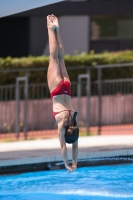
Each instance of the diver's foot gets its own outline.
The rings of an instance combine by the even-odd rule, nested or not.
[[[58,31],[59,31],[59,25],[58,18],[54,15],[53,14],[51,15],[53,23],[55,26],[55,30]]]
[[[56,28],[56,25],[54,24],[52,20],[52,16],[50,15],[48,15],[47,18],[47,28],[53,30],[53,32]]]

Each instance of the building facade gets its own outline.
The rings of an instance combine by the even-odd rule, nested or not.
[[[6,17],[0,19],[0,25],[1,29],[0,34],[0,57],[5,57],[10,56],[15,57],[19,57],[31,55],[35,56],[44,55],[49,55],[48,40],[46,21],[46,15],[54,13],[59,19],[60,25],[60,29],[65,48],[65,53],[70,54],[86,52],[93,50],[98,53],[106,50],[111,51],[115,51],[129,49],[133,49],[133,1],[129,0],[75,0],[69,0],[53,4],[14,15]]]

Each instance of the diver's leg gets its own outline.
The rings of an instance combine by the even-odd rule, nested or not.
[[[62,79],[61,71],[59,66],[58,51],[58,46],[56,37],[55,32],[55,26],[52,21],[51,15],[48,15],[47,18],[47,26],[48,30],[49,44],[50,58],[49,65],[47,75],[48,85],[51,93],[54,90],[61,81]]]
[[[58,18],[56,16],[52,15],[52,19],[54,24],[55,24],[56,28],[56,33],[55,31],[57,40],[58,48],[58,54],[59,64],[62,76],[63,79],[69,81],[70,83],[70,80],[65,66],[64,57],[64,48],[60,33],[59,29],[59,25]]]

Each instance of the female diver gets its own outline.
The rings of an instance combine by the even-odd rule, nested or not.
[[[47,23],[49,42],[49,46],[50,56],[49,65],[48,69],[47,76],[48,85],[53,104],[53,114],[55,118],[58,128],[58,135],[60,143],[61,148],[61,152],[66,169],[68,169],[68,173],[75,171],[77,167],[78,145],[78,137],[79,131],[77,127],[76,128],[76,130],[71,128],[71,125],[76,126],[76,115],[77,113],[76,111],[75,113],[71,103],[71,85],[70,80],[68,74],[66,70],[64,59],[64,49],[59,30],[59,27],[58,18],[52,14],[47,16]],[[72,143],[72,165],[69,165],[68,160],[66,142],[68,143]],[[72,129],[70,131],[69,133],[69,129]]]

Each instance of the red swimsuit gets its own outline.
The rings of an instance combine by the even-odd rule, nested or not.
[[[67,81],[62,80],[54,91],[50,93],[51,98],[53,98],[55,96],[64,94],[67,95],[71,96],[71,86],[69,82]],[[57,112],[53,112],[54,117],[56,116],[54,115],[61,113],[59,112],[68,111],[69,113],[70,116],[70,112],[72,110],[62,110],[64,111]]]
[[[57,87],[52,93],[50,93],[52,99],[53,97],[53,96],[65,94],[71,96],[71,86],[69,82],[67,81],[62,80]]]

